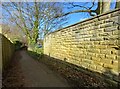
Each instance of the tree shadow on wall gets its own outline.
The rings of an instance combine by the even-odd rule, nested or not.
[[[68,81],[72,87],[76,87],[76,89],[79,88],[84,87],[88,89],[93,88],[99,87],[97,88],[102,89],[116,89],[117,85],[116,82],[110,81],[112,79],[106,74],[113,75],[117,78],[117,75],[116,75],[112,73],[110,68],[106,68],[105,70],[107,70],[103,73],[100,73],[92,71],[86,68],[81,67],[68,62],[67,63],[67,58],[64,58],[64,60],[57,59],[52,57],[49,56],[51,55],[45,55],[43,54],[41,55],[31,51],[28,51],[29,55],[33,57],[35,58],[33,59],[37,59],[40,63],[41,62],[45,64],[51,69],[55,71],[61,75],[68,80]]]

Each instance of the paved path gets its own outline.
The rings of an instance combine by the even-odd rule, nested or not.
[[[23,75],[24,73],[25,81],[24,79],[25,83],[25,87],[69,87],[68,83],[67,82],[67,81],[57,74],[51,70],[45,65],[36,61],[28,55],[26,51],[21,51],[20,53],[21,57],[20,62],[22,69]]]

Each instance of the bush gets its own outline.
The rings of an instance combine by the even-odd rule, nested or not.
[[[21,48],[22,44],[22,43],[23,42],[17,41],[14,42],[15,46],[15,50],[19,50]]]

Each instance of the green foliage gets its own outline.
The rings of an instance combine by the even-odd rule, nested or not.
[[[31,50],[28,50],[28,53],[32,56],[36,58],[36,59],[42,56],[43,54],[43,48],[40,48],[36,45],[32,45],[30,46],[29,46]]]
[[[35,52],[39,54],[43,54],[43,48],[39,48],[35,47],[34,49],[34,53]]]
[[[18,41],[14,41],[16,42],[13,42],[15,46],[15,50],[19,50],[21,47],[22,46],[22,42]]]
[[[42,58],[43,54],[43,48],[37,48],[32,51],[28,51],[28,54],[37,60],[40,60],[38,59]]]

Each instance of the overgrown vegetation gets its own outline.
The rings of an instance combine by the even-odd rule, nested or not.
[[[22,44],[23,43],[19,41],[15,41],[13,42],[15,46],[15,50],[19,50],[21,48]]]
[[[36,48],[32,51],[28,50],[28,54],[34,58],[38,60],[41,58],[42,58],[43,54],[43,48]]]

